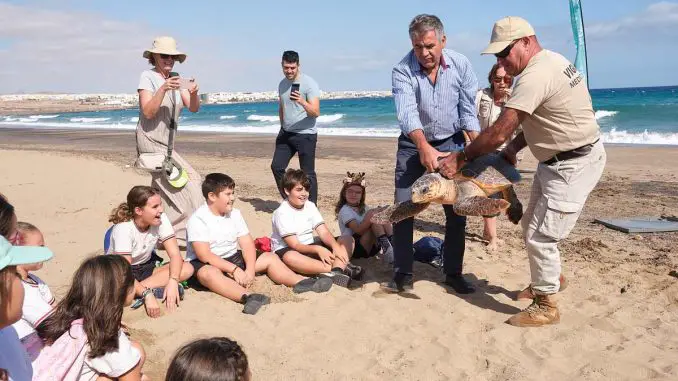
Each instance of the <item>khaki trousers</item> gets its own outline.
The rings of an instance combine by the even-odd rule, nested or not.
[[[522,225],[527,252],[530,264],[532,289],[538,294],[555,294],[559,289],[559,278],[561,271],[560,253],[557,246],[558,242],[567,237],[574,227],[581,213],[588,196],[600,179],[606,163],[606,153],[601,141],[594,144],[590,153],[585,156],[555,163],[551,165],[539,164],[533,182],[529,204],[522,219]]]

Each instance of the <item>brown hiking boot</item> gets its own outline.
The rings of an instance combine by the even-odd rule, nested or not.
[[[529,299],[530,300],[534,299],[536,296],[530,285],[523,290],[518,293],[515,298],[516,301],[521,300],[525,300]],[[560,283],[559,292],[564,291],[568,286],[568,282],[566,278],[561,274],[559,278]]]
[[[560,315],[553,295],[537,295],[534,299],[531,305],[524,310],[508,319],[506,322],[514,326],[523,327],[536,327],[551,324],[557,324],[560,320]]]

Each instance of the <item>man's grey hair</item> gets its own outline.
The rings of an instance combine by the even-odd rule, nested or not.
[[[444,29],[442,21],[438,17],[434,15],[425,14],[421,14],[414,17],[411,22],[409,26],[409,34],[411,39],[415,38],[431,30],[434,30],[439,41],[441,41],[444,34]]]

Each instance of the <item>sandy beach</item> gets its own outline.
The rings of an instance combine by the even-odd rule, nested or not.
[[[235,339],[246,349],[254,380],[678,380],[678,280],[668,272],[678,269],[677,233],[624,234],[593,223],[595,217],[616,217],[678,215],[678,175],[671,163],[678,162],[678,149],[670,147],[608,146],[608,165],[601,181],[592,194],[573,233],[561,245],[564,273],[571,286],[558,296],[562,316],[560,325],[521,330],[503,322],[530,303],[512,301],[511,294],[529,283],[529,267],[519,227],[500,216],[497,230],[505,242],[497,253],[488,252],[479,237],[482,232],[482,218],[468,218],[465,274],[479,288],[477,293],[462,297],[441,284],[442,273],[427,264],[415,264],[415,293],[407,297],[380,293],[378,283],[389,278],[390,269],[377,258],[356,261],[368,270],[366,279],[351,290],[334,287],[328,294],[296,295],[261,276],[253,287],[273,295],[273,302],[254,316],[241,314],[241,306],[208,292],[190,289],[178,312],[150,320],[142,310],[126,310],[124,319],[132,328],[132,336],[146,347],[147,359],[145,371],[153,380],[162,380],[171,354],[182,344],[194,338],[221,335]],[[38,272],[59,298],[65,292],[75,269],[82,258],[100,253],[109,210],[122,201],[131,186],[150,183],[150,177],[131,168],[135,154],[134,131],[1,129],[0,134],[0,189],[15,206],[20,220],[28,221],[41,228],[56,257]],[[280,202],[269,167],[274,141],[273,135],[205,134],[180,134],[176,148],[203,175],[216,171],[227,173],[237,181],[238,204],[254,237],[271,234],[271,214]],[[370,206],[392,202],[395,140],[320,136],[318,146],[319,206],[332,232],[339,232],[333,210],[345,171],[366,171]],[[442,207],[431,207],[416,222],[415,238],[427,235],[441,236]],[[532,176],[528,172],[516,190],[526,204]],[[529,156],[520,167],[533,170],[537,163]]]

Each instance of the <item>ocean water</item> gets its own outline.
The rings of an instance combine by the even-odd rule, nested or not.
[[[608,143],[678,145],[678,86],[661,87],[610,89],[591,90],[596,117],[601,127],[603,141]],[[393,100],[389,98],[360,98],[321,101],[321,115],[318,119],[319,134],[324,135],[394,137],[400,133],[395,115]],[[203,105],[198,113],[183,112],[179,122],[179,129],[184,131],[257,133],[274,134],[279,130],[277,102],[219,105]],[[59,128],[134,129],[138,120],[138,110],[125,110],[0,117],[0,127]]]

